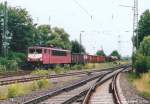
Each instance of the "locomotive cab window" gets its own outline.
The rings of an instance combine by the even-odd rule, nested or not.
[[[52,55],[55,56],[66,56],[67,54],[67,52],[63,51],[52,50]]]
[[[42,49],[36,49],[36,53],[39,54],[43,53],[42,52]]]
[[[32,53],[30,54],[35,53],[35,49],[29,49],[29,53]]]

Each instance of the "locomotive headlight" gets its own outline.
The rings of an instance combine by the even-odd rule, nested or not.
[[[30,61],[29,57],[27,60],[28,61]]]
[[[42,61],[42,58],[40,58],[40,61]]]

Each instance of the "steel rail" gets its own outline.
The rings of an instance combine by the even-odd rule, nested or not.
[[[104,71],[117,69],[122,67],[125,65],[120,65],[122,66],[118,66],[113,68],[108,68],[97,70],[88,71],[76,72],[67,73],[63,74],[53,75],[47,75],[39,76],[25,77],[21,78],[11,79],[1,80],[0,82],[0,86],[5,85],[16,83],[28,82],[29,81],[39,80],[43,78],[49,79],[50,78],[55,78],[69,76],[83,74],[90,74],[96,72],[100,72]]]
[[[67,100],[62,103],[63,104],[69,104],[73,102],[74,102],[80,98],[80,97],[88,95],[86,94],[89,93],[89,90],[92,90],[91,87],[89,88],[88,88],[78,94]],[[103,76],[110,74],[112,71],[105,73],[101,75],[93,86],[92,85],[92,88],[99,82],[105,77]]]
[[[0,73],[0,79],[9,77],[20,76],[27,75],[31,73],[31,71],[18,71],[16,72],[12,72]]]
[[[87,79],[81,81],[72,85],[65,87],[62,88],[58,90],[51,92],[50,92],[46,94],[35,98],[27,101],[21,104],[36,104],[49,98],[53,96],[55,96],[63,92],[70,91],[74,89],[84,85],[88,82],[97,79],[95,78],[99,78],[102,74],[97,74],[99,75],[96,75],[90,78],[90,77]]]
[[[61,88],[61,89],[51,92],[48,92],[47,94],[39,96],[35,98],[34,98],[22,103],[23,104],[36,104],[48,99],[51,97],[58,95],[61,93],[66,92],[67,90],[67,92],[77,88],[86,84],[86,83],[95,79],[103,76],[104,75],[101,74],[97,75],[91,78],[85,79],[87,80],[83,80],[79,82],[69,86]],[[80,94],[73,97],[74,99],[74,100],[81,96],[81,95],[85,95],[83,94],[87,93],[88,89],[87,91],[85,90],[86,91],[80,92]],[[72,101],[70,99],[66,102],[64,102],[64,104],[68,104],[66,103]],[[122,66],[118,67],[120,68],[127,66],[126,65]],[[107,73],[109,72],[104,72]],[[113,69],[115,69],[114,67]],[[99,80],[101,80],[100,78]]]
[[[112,78],[115,78],[113,77],[117,75],[115,74],[113,75],[112,75],[107,78],[103,80],[101,80],[105,77],[101,77],[103,78],[99,81],[89,89],[82,103],[83,104],[88,104],[89,98],[90,100],[91,95],[96,89],[96,88],[100,86],[107,81]],[[124,67],[121,71],[117,72],[117,74],[129,67],[131,65],[128,65],[124,66]],[[116,104],[118,104],[117,102]],[[120,102],[120,104],[121,104],[121,103]]]
[[[111,85],[111,90],[113,97],[114,103],[117,104],[122,104],[121,99],[118,92],[117,81],[116,83],[117,77],[120,73],[121,72],[118,73],[113,77]]]
[[[113,100],[115,104],[123,104],[119,95],[118,90],[117,82],[117,78],[120,73],[124,71],[131,71],[129,69],[127,70],[122,70],[114,75],[114,76],[110,85],[110,92],[111,92],[113,96]],[[126,67],[126,69],[127,69],[127,68]]]
[[[81,103],[86,104],[88,103],[88,101],[87,99],[89,99],[91,95],[91,92],[95,90],[96,87],[101,85],[108,80],[114,76],[111,76],[106,79],[102,81],[103,78],[107,75],[111,73],[112,72],[108,72],[108,73],[103,74],[96,82],[94,85],[87,89],[86,89],[78,94],[73,96],[73,97],[63,102],[62,104],[69,104],[73,102],[75,102],[82,97],[85,96],[84,100],[85,98],[86,100]],[[115,75],[115,74],[114,73],[114,75]]]

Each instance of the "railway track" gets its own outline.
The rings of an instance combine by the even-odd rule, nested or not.
[[[105,72],[102,74],[103,73],[93,76],[95,77],[89,78],[87,79],[75,84],[58,90],[35,98],[25,102],[22,104],[38,104],[36,103],[43,104],[68,104],[72,103],[75,104],[79,104],[84,103],[82,104],[87,104],[88,100],[90,99],[91,93],[97,86],[101,85],[105,82],[110,79],[117,73],[123,70],[124,68],[122,68],[116,71],[113,71]],[[128,66],[123,66],[126,68]]]
[[[97,83],[89,89],[86,95],[86,96],[83,101],[82,104],[126,104],[125,101],[126,100],[121,97],[123,96],[120,96],[119,89],[118,87],[119,83],[117,79],[117,76],[125,69],[122,69],[120,70],[114,74],[101,80],[101,81]]]
[[[0,79],[9,77],[20,76],[27,75],[31,73],[33,71],[20,71],[16,72],[10,72],[4,73],[0,73]]]
[[[95,75],[79,82],[74,84],[60,89],[53,92],[51,92],[45,95],[38,97],[34,99],[32,99],[28,101],[23,103],[24,104],[36,104],[41,102],[41,104],[43,103],[44,104],[53,104],[55,102],[55,104],[59,103],[57,104],[61,104],[62,103],[66,104],[65,101],[66,101],[73,97],[78,93],[83,92],[81,91],[89,87],[96,82],[97,79],[103,75],[102,73],[99,74]],[[53,101],[53,103],[49,103],[49,101],[50,99],[50,102]],[[102,72],[105,73],[107,72]]]
[[[0,86],[5,85],[16,83],[19,83],[32,81],[41,79],[46,78],[47,79],[51,78],[55,78],[69,76],[77,75],[88,74],[88,75],[95,72],[102,72],[103,71],[116,69],[124,66],[122,66],[122,65],[114,68],[110,68],[98,70],[87,71],[77,72],[68,73],[55,75],[51,75],[37,76],[28,76],[18,77],[20,78],[16,77],[17,78],[13,77],[15,78],[11,77],[0,79]]]

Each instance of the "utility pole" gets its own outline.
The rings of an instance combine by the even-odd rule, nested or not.
[[[133,23],[133,36],[136,36],[136,42],[137,40],[136,45],[137,49],[139,46],[138,35],[138,0],[134,0],[134,10]],[[136,29],[137,31],[135,31]],[[135,50],[134,49],[134,51],[135,51]]]
[[[121,38],[119,34],[118,37],[118,51],[121,55]]]
[[[80,34],[80,46],[79,44],[80,48],[80,55],[82,52],[81,46],[82,48],[81,44],[82,44],[81,40],[82,42],[81,37],[81,31]]]
[[[138,36],[138,0],[134,0],[134,4],[133,11],[134,11],[133,16],[133,43],[132,56],[132,63],[134,63],[133,60],[134,62],[134,58],[135,50],[138,49],[139,45]],[[135,48],[134,44],[135,40],[136,40],[136,45],[135,43],[136,47]],[[132,66],[132,71],[133,69],[133,64]],[[135,32],[135,30],[136,30],[136,31]],[[136,35],[136,38],[135,37]]]
[[[4,4],[4,13],[3,11],[4,17],[4,22],[3,29],[2,42],[2,49],[3,51],[2,52],[5,58],[7,55],[8,51],[8,47],[9,43],[7,41],[8,36],[7,38],[8,34],[8,30],[7,26],[8,20],[8,16],[7,5],[7,1],[5,1]]]
[[[49,16],[49,25],[51,29],[51,16]]]
[[[135,45],[136,45],[137,48],[139,47],[138,33],[138,28],[139,28],[138,23],[138,0],[134,0],[134,6],[133,6],[119,5],[125,7],[129,7],[133,9],[133,38],[134,40],[133,41],[132,54],[133,57],[132,58],[132,62],[133,64],[133,59],[135,53],[135,49],[137,49],[134,47],[135,37],[136,35],[136,41],[137,41]],[[133,65],[132,64],[132,69],[133,69]],[[136,29],[137,31],[135,31]]]
[[[82,52],[82,35],[81,37],[82,33],[82,32],[86,32],[82,30],[81,32],[80,30],[80,38],[79,36],[80,40],[80,46],[79,44],[80,48],[79,46],[80,50],[80,55]]]

